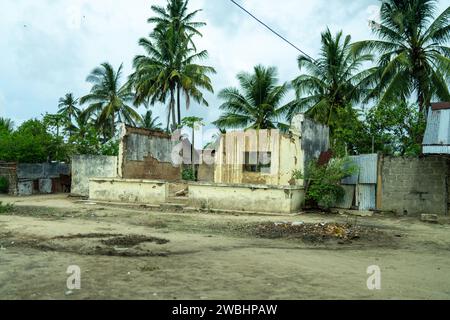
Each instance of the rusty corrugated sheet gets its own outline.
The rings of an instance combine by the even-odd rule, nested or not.
[[[344,188],[345,194],[342,200],[340,201],[336,204],[336,208],[346,209],[350,209],[351,208],[353,204],[353,200],[355,195],[355,191],[356,187],[353,185],[343,185],[342,187]]]
[[[352,176],[342,180],[342,184],[349,185],[355,185],[359,183],[368,184],[377,184],[377,172],[378,154],[369,154],[367,155],[351,156],[350,159],[358,166],[358,171]]]
[[[357,187],[357,201],[359,208],[359,210],[363,211],[374,210],[376,207],[376,185],[374,184],[359,184]]]

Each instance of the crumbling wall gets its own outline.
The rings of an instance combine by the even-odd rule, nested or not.
[[[0,177],[5,177],[8,181],[9,189],[8,193],[12,195],[16,195],[17,193],[17,182],[16,163],[14,163],[0,162]]]
[[[172,141],[171,136],[163,133],[142,129],[126,127],[126,132],[123,136],[121,143],[120,166],[121,177],[125,179],[143,179],[156,180],[177,181],[181,179],[181,166],[177,166],[172,163],[172,154],[176,148],[180,143],[176,141]]]
[[[383,157],[381,166],[382,170],[381,201],[381,209],[384,211],[392,211],[401,214],[447,214],[447,204],[448,190],[447,184],[448,162],[445,158],[437,156],[420,158],[405,158]]]
[[[330,135],[329,127],[315,122],[311,120],[302,114],[298,114],[293,118],[291,126],[291,131],[301,137],[301,142],[303,161],[303,169],[310,161],[318,159],[321,153],[330,150],[330,144],[329,133]]]
[[[227,132],[229,133],[222,135],[219,147],[215,155],[216,162],[214,180],[217,183],[242,184],[251,184],[272,185],[277,186],[282,185],[286,186],[291,184],[292,176],[292,172],[296,169],[300,169],[299,165],[301,154],[300,140],[298,135],[292,134],[286,134],[282,133],[278,130],[248,130],[244,131]],[[258,156],[262,157],[267,156],[270,166],[255,172],[251,172],[245,169],[245,154],[252,153],[251,165],[259,163]]]
[[[203,163],[198,166],[198,170],[197,177],[198,181],[205,182],[214,182],[214,172],[215,168],[214,165],[210,165],[206,164]]]
[[[117,157],[113,156],[82,155],[78,155],[73,157],[72,158],[72,184],[71,193],[78,196],[89,196],[89,178],[113,178],[117,177]]]
[[[35,193],[48,193],[65,192],[69,190],[71,185],[66,185],[65,178],[70,176],[70,165],[63,163],[51,163],[29,164],[19,163],[21,164],[17,164],[17,194],[21,196],[26,196]]]

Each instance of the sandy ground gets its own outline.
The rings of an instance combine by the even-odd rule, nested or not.
[[[63,195],[53,195],[22,198],[0,197],[0,202],[16,204],[13,212],[0,214],[0,299],[319,299],[450,299],[450,224],[426,224],[415,218],[377,216],[360,218],[335,215],[313,214],[273,216],[269,215],[259,216],[216,214],[155,212],[144,208],[129,208],[81,202]],[[249,234],[243,226],[267,222],[291,221],[298,222],[349,222],[381,230],[387,236],[377,241],[360,240],[344,244],[334,242],[313,243],[295,239],[264,239]],[[81,289],[69,291],[66,286],[67,269],[71,264],[81,267]],[[381,290],[369,291],[366,284],[369,276],[366,271],[372,264],[381,268]]]

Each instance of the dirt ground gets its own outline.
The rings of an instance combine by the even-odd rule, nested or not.
[[[276,299],[450,299],[450,224],[426,224],[413,217],[380,216],[364,217],[318,214],[284,215],[255,215],[160,212],[137,206],[129,207],[85,202],[62,195],[19,198],[0,196],[2,203],[15,203],[12,212],[0,214],[0,299]],[[81,268],[81,290],[67,290],[67,267],[75,264]],[[367,287],[367,268],[373,264],[381,268],[381,290],[370,291]]]

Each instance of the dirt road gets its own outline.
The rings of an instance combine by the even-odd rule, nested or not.
[[[212,214],[155,212],[144,208],[126,208],[81,202],[62,195],[21,198],[0,197],[0,201],[14,203],[15,207],[12,212],[0,214],[0,299],[450,299],[450,225],[423,224],[416,218],[385,217],[381,216],[357,218],[335,215],[309,215],[259,216]],[[375,238],[361,236],[345,242],[293,237],[278,233],[268,235],[254,232],[261,224],[282,226],[294,221],[296,225],[335,222],[345,224],[350,222],[355,225],[379,232],[382,236]],[[67,290],[67,267],[75,264],[81,268],[81,290]],[[370,291],[367,287],[367,267],[377,265],[381,270],[381,290]]]

